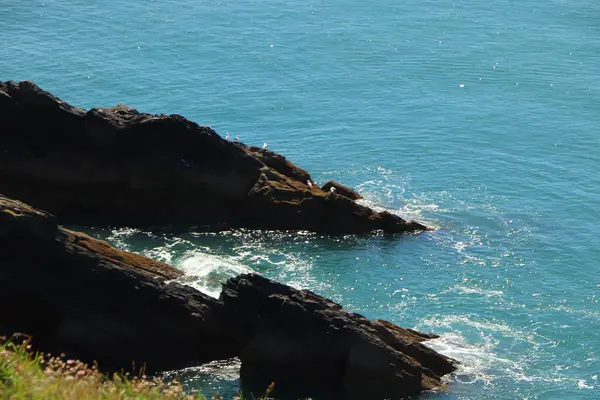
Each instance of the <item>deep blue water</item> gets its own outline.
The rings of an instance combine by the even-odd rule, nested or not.
[[[242,271],[255,271],[298,287],[311,289],[369,317],[382,317],[404,326],[442,334],[430,345],[464,363],[446,392],[422,395],[422,399],[600,399],[600,276],[600,3],[591,0],[501,1],[333,1],[293,2],[277,0],[247,1],[88,1],[78,0],[32,1],[0,0],[0,80],[31,80],[69,102],[82,107],[109,107],[121,102],[153,113],[176,113],[260,147],[263,142],[312,173],[317,183],[332,179],[359,189],[371,204],[439,228],[433,232],[403,237],[327,237],[319,235],[248,232],[174,235],[128,229],[92,231],[120,247],[174,263],[189,272],[187,282],[217,295],[219,282]],[[206,389],[230,390],[231,370],[224,375],[189,372],[188,379]]]

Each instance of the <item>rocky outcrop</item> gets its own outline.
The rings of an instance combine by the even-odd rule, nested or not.
[[[164,281],[179,277],[182,272],[168,265],[134,254],[116,250],[105,242],[60,227],[52,215],[0,195],[0,302],[2,309],[0,316],[0,335],[9,335],[15,332],[31,334],[36,348],[58,355],[62,352],[89,362],[97,360],[102,368],[131,371],[133,359],[139,368],[145,362],[149,371],[182,366],[235,356],[239,352],[236,343],[221,324],[222,303],[189,287]]]
[[[200,126],[178,115],[149,115],[123,105],[108,109],[93,108],[88,111],[71,106],[38,87],[32,81],[0,83],[0,192],[51,212],[65,219],[76,217],[78,222],[147,225],[165,224],[200,225],[212,230],[235,227],[283,230],[307,230],[332,233],[357,233],[381,230],[389,233],[426,230],[425,226],[386,212],[380,213],[354,202],[347,192],[338,186],[335,192],[323,190],[313,183],[309,174],[276,153],[224,140],[212,129]]]
[[[334,181],[329,181],[324,185],[322,186],[322,190],[328,192],[333,191],[339,195],[344,196],[352,200],[358,200],[363,198],[358,192],[352,189],[342,185]]]
[[[256,275],[243,275],[229,280],[225,285],[221,295],[227,320],[240,345],[241,373],[242,382],[252,382],[255,388],[265,387],[274,380],[277,388],[297,394],[298,398],[313,397],[317,394],[329,399],[397,399],[442,386],[440,377],[455,370],[454,362],[420,343],[435,336],[404,329],[382,320],[371,321],[360,315],[344,310],[340,305],[306,290],[298,290]]]
[[[395,399],[442,386],[441,376],[454,371],[453,361],[420,344],[434,336],[400,328],[386,321],[371,321],[309,291],[295,289],[254,274],[242,275],[225,282],[220,299],[211,298],[194,289],[171,281],[183,273],[168,265],[137,255],[117,250],[106,243],[59,226],[54,216],[0,195],[0,305],[0,336],[22,331],[33,336],[33,344],[40,350],[57,354],[62,352],[89,362],[97,360],[102,369],[131,371],[132,365],[146,365],[149,372],[238,356],[242,362],[241,377],[245,392],[261,393],[275,380],[277,395],[293,393],[297,397],[359,399]]]

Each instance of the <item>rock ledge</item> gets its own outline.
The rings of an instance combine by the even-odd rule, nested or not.
[[[67,104],[29,81],[0,83],[0,192],[56,214],[62,219],[122,225],[200,225],[212,230],[242,227],[253,229],[278,230],[305,230],[329,233],[360,233],[382,230],[388,233],[411,232],[426,230],[424,225],[384,212],[380,213],[354,202],[359,194],[338,184],[333,193],[313,185],[309,173],[299,168],[280,155],[273,152],[225,140],[210,128],[200,126],[178,115],[154,115],[141,113],[130,107],[121,105],[108,109],[94,108],[87,111]]]
[[[211,298],[192,288],[169,281],[182,275],[176,268],[141,256],[117,250],[106,243],[61,227],[53,215],[0,195],[0,302],[3,306],[0,316],[0,336],[20,332],[33,335],[33,344],[41,351],[67,355],[87,362],[98,361],[101,368],[131,371],[132,365],[146,365],[148,372],[177,368],[237,356],[242,360],[241,378],[245,393],[264,393],[264,388],[275,380],[277,396],[293,393],[298,397],[354,399],[396,399],[443,386],[441,377],[455,370],[454,361],[420,344],[434,336],[400,328],[386,321],[372,320],[343,309],[340,305],[306,290],[298,290],[254,274],[241,275],[226,281],[219,299]]]

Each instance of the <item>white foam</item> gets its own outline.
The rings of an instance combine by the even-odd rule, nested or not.
[[[179,380],[182,384],[186,393],[191,394],[197,394],[195,390],[201,389],[203,395],[207,395],[210,398],[219,393],[225,394],[232,393],[239,393],[241,389],[240,384],[240,375],[241,361],[236,357],[231,359],[214,361],[202,365],[185,368],[177,370],[165,371],[159,374],[163,379],[170,380],[174,379]],[[225,398],[232,398],[230,397],[225,395]]]
[[[398,216],[406,220],[424,221],[424,218],[422,214],[423,211],[438,211],[438,206],[432,203],[424,203],[410,202],[404,205],[404,207],[396,209],[385,207],[375,201],[367,199],[360,199],[355,201],[361,205],[368,207],[378,212],[386,211],[390,213]],[[432,226],[431,220],[426,222],[427,226]],[[440,228],[437,226],[433,226],[433,228]]]
[[[595,386],[593,385],[588,385],[585,380],[581,379],[580,381],[579,379],[577,385],[579,389],[594,389]]]
[[[449,292],[457,292],[461,294],[470,294],[481,295],[487,297],[499,297],[504,295],[504,292],[500,290],[495,290],[485,289],[477,287],[471,287],[460,285],[455,285],[446,290],[441,293],[443,294]]]
[[[241,361],[237,358],[232,358],[230,359],[213,361],[202,365],[175,370],[162,372],[161,375],[165,377],[178,376],[187,373],[192,373],[189,375],[201,375],[203,374],[215,379],[232,381],[233,380],[239,379],[239,375],[241,366]]]
[[[585,390],[598,388],[596,377],[592,375],[591,379],[565,375],[558,369],[532,375],[529,365],[540,360],[540,343],[553,344],[547,338],[534,332],[525,332],[519,329],[513,328],[499,321],[473,318],[468,315],[447,315],[433,317],[423,321],[416,328],[422,331],[438,331],[447,329],[449,331],[441,333],[439,338],[423,343],[443,354],[458,360],[460,363],[456,372],[451,379],[460,384],[480,384],[491,387],[497,384],[506,384],[507,378],[514,385],[521,383],[542,382],[554,384],[559,383],[563,386],[575,385],[579,389]],[[529,346],[527,351],[501,357],[498,353],[506,352],[507,343]]]
[[[185,272],[184,276],[174,281],[191,286],[215,298],[219,297],[221,290],[221,284],[230,278],[240,274],[254,272],[251,268],[238,262],[234,259],[220,256],[193,251],[188,254],[176,262],[175,266]]]
[[[444,355],[454,358],[460,362],[458,369],[454,375],[454,379],[462,383],[469,384],[477,382],[481,382],[485,384],[492,384],[494,376],[490,371],[491,369],[520,370],[520,368],[518,364],[510,360],[500,357],[494,353],[495,342],[488,340],[482,343],[471,343],[462,335],[455,333],[443,333],[439,338],[423,343]]]

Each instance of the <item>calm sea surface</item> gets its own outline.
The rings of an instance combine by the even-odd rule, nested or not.
[[[361,190],[370,204],[439,228],[433,232],[403,237],[328,237],[320,235],[235,231],[216,234],[147,232],[130,229],[87,229],[117,246],[173,263],[188,272],[187,282],[217,296],[221,281],[242,271],[255,271],[297,287],[311,289],[367,316],[386,318],[400,325],[442,334],[431,346],[463,362],[447,392],[422,395],[421,399],[600,399],[600,101],[600,3],[591,0],[401,1],[314,0],[303,2],[272,0],[253,1],[63,0],[32,1],[0,0],[0,80],[31,80],[69,102],[82,107],[109,107],[121,102],[152,113],[177,113],[253,145],[267,144],[310,172],[318,183],[333,179]],[[211,391],[232,392],[236,386],[235,362],[186,371],[187,383]]]

